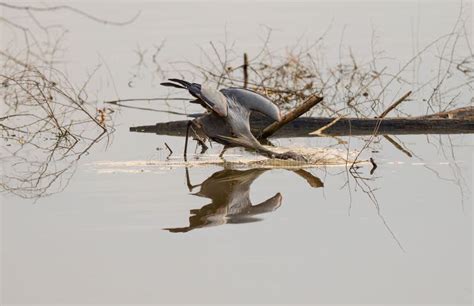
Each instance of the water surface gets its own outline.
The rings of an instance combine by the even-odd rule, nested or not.
[[[72,179],[63,182],[65,190],[35,201],[5,194],[2,200],[2,304],[170,303],[305,303],[470,304],[472,300],[472,183],[473,143],[471,135],[403,136],[397,138],[412,154],[411,158],[380,137],[364,157],[373,157],[379,166],[371,176],[371,164],[362,164],[358,171],[362,179],[355,180],[345,165],[321,166],[297,172],[283,169],[228,169],[215,165],[186,168],[153,163],[166,161],[165,142],[172,147],[177,158],[183,147],[183,138],[130,133],[128,127],[184,118],[176,115],[122,108],[114,114],[115,131],[111,145],[99,144],[73,168]],[[94,64],[105,60],[115,83],[98,82],[97,99],[161,96],[160,79],[151,77],[146,68],[139,68],[134,50],[151,48],[167,40],[159,61],[199,60],[199,48],[209,41],[232,37],[243,51],[257,52],[263,38],[258,33],[262,24],[275,28],[274,48],[285,47],[303,33],[317,37],[332,21],[334,29],[329,35],[328,52],[333,55],[344,25],[346,42],[362,57],[368,54],[366,46],[374,24],[386,49],[401,58],[408,58],[413,51],[410,35],[416,26],[420,45],[444,33],[457,18],[458,6],[449,2],[351,2],[245,3],[229,2],[113,4],[77,3],[79,7],[103,16],[126,17],[137,8],[143,8],[137,23],[122,28],[104,27],[79,19],[50,14],[41,17],[52,22],[66,23],[71,32],[67,52],[69,74],[79,81]],[[275,141],[279,145],[325,147],[335,143],[335,139],[303,138]],[[362,139],[343,137],[355,151],[363,146]],[[426,107],[413,104],[405,109],[415,114]],[[208,153],[217,154],[220,148],[215,145]],[[228,154],[245,154],[236,148]]]

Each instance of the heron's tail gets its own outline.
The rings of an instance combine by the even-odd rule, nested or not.
[[[184,89],[189,89],[189,88],[192,84],[184,80],[171,78],[172,79],[167,79],[172,82],[164,82],[160,83],[160,85],[168,87],[172,87]]]

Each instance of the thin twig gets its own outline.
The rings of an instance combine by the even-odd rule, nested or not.
[[[171,100],[184,101],[188,101],[191,99],[187,98],[174,98],[161,97],[157,98],[137,98],[121,99],[113,100],[103,101],[103,103],[112,104],[117,104],[122,102],[126,102],[145,101],[149,102],[152,101],[166,101]]]
[[[103,24],[107,24],[120,26],[127,25],[134,22],[138,18],[142,11],[138,11],[132,18],[124,21],[111,21],[99,18],[76,8],[68,5],[48,6],[43,7],[25,6],[16,5],[3,2],[0,2],[0,6],[2,6],[11,9],[23,10],[27,11],[50,12],[48,11],[66,10],[71,11],[75,13],[83,16],[96,22],[102,23]]]
[[[164,145],[165,143],[165,146],[169,151],[170,152],[168,156],[166,157],[169,158],[173,153],[173,151],[165,141]]]
[[[382,114],[375,118],[380,118],[380,119],[385,117],[388,113],[394,109],[408,97],[412,92],[412,91],[407,92],[407,93],[397,100],[386,109]]]
[[[247,88],[248,84],[248,58],[247,53],[244,53],[243,60],[244,62],[242,67],[243,69],[244,84],[243,85],[244,88]]]
[[[309,133],[309,135],[323,135],[323,131],[324,131],[332,126],[337,123],[340,119],[344,118],[344,116],[339,116],[329,123],[325,125],[317,130],[313,132]]]

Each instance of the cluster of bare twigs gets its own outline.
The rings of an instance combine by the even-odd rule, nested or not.
[[[372,34],[371,58],[364,61],[357,59],[350,47],[344,45],[342,37],[339,49],[339,56],[329,60],[324,53],[324,41],[329,29],[313,43],[308,46],[303,46],[299,43],[283,52],[272,51],[270,47],[271,30],[269,30],[261,50],[253,57],[236,53],[234,43],[210,43],[209,49],[204,54],[206,60],[199,65],[188,63],[199,72],[199,78],[223,87],[230,86],[246,87],[265,94],[282,107],[289,110],[314,94],[323,95],[324,101],[311,113],[326,116],[378,117],[394,101],[410,91],[413,98],[424,105],[427,113],[444,111],[455,106],[468,104],[463,91],[472,90],[474,81],[473,74],[474,55],[471,48],[466,18],[461,7],[459,17],[450,32],[436,39],[420,50],[415,50],[413,56],[404,62],[400,62],[389,57],[386,52],[377,50],[378,37],[376,33]],[[422,66],[423,61],[437,63],[436,69]],[[397,108],[398,114],[410,115]]]
[[[93,75],[79,86],[72,84],[69,77],[60,68],[58,64],[62,58],[63,42],[67,29],[60,25],[44,25],[36,15],[40,12],[48,12],[60,10],[67,10],[97,22],[115,24],[68,6],[42,7],[22,6],[4,3],[0,3],[3,8],[21,14],[27,21],[19,24],[5,17],[0,17],[0,25],[7,41],[0,49],[0,96],[2,100],[2,112],[0,116],[1,157],[3,169],[0,179],[0,187],[2,191],[7,191],[26,198],[35,198],[59,191],[66,186],[76,162],[89,151],[92,146],[110,135],[113,130],[113,125],[110,119],[110,109],[101,107],[88,101],[87,89]]]
[[[374,118],[382,119],[387,116],[397,115],[405,117],[417,116],[430,113],[440,113],[456,107],[470,105],[474,81],[473,70],[474,56],[472,51],[468,26],[469,17],[461,6],[455,25],[444,34],[421,47],[414,43],[411,57],[400,60],[384,51],[378,49],[379,34],[373,31],[370,47],[370,56],[362,60],[356,57],[352,49],[344,44],[342,33],[338,52],[333,52],[333,58],[328,58],[325,41],[331,26],[317,39],[309,45],[303,45],[300,40],[293,47],[275,51],[270,46],[272,31],[268,30],[261,49],[253,57],[245,52],[238,51],[234,41],[210,42],[208,48],[203,48],[201,54],[204,59],[201,63],[183,62],[173,66],[170,73],[175,77],[178,72],[184,79],[195,79],[199,82],[213,83],[218,87],[245,87],[264,94],[289,113],[309,100],[311,96],[316,95],[325,98],[321,103],[307,111],[306,115],[333,117],[334,121],[310,134],[324,136],[324,129],[343,117]],[[375,126],[372,136],[364,137],[361,153],[370,148],[375,150],[379,141],[378,134],[379,125]],[[388,142],[399,150],[404,146],[388,136],[384,136]],[[345,145],[349,151],[350,141],[338,140],[337,145]],[[169,73],[165,69],[160,69],[161,77]],[[402,103],[410,100],[416,101],[412,103]],[[405,155],[407,150],[401,149]]]
[[[313,43],[303,47],[299,41],[296,45],[283,51],[275,51],[270,48],[271,30],[269,30],[261,49],[254,57],[236,52],[235,44],[226,41],[219,43],[210,43],[208,49],[203,52],[205,60],[200,64],[188,63],[199,75],[194,77],[206,82],[214,83],[218,87],[245,87],[266,95],[286,111],[291,111],[315,94],[325,99],[306,114],[335,118],[335,122],[343,117],[372,118],[383,118],[390,113],[408,117],[437,112],[442,112],[456,107],[465,106],[471,103],[474,80],[474,55],[472,51],[466,13],[461,6],[457,21],[449,31],[421,48],[414,48],[412,57],[402,62],[377,49],[378,35],[373,31],[371,46],[371,57],[362,61],[355,56],[351,48],[343,44],[343,33],[341,37],[338,55],[331,59],[326,58],[324,41],[329,29]],[[365,151],[379,147],[378,129],[376,126],[372,136],[363,138],[363,145],[357,158]],[[383,136],[398,149],[404,146],[388,136]],[[349,150],[350,142],[339,139],[337,145],[343,145]],[[405,108],[403,102],[409,100],[417,101]],[[437,63],[436,67],[427,66],[423,63]]]

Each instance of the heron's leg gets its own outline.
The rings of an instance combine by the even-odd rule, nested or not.
[[[225,160],[223,157],[224,154],[229,147],[225,145],[224,146],[222,150],[219,155],[219,159],[220,157],[224,162]]]
[[[199,145],[201,145],[201,149],[202,147],[200,154],[204,154],[208,149],[208,147],[205,143],[205,142],[200,139],[196,140],[198,141]]]
[[[195,130],[196,126],[193,120],[191,126],[192,127],[190,127],[194,135],[193,139],[194,138],[197,142],[198,143],[196,144],[201,146],[201,150],[200,154],[204,154],[207,151],[208,147],[205,142],[206,140],[206,138],[202,137],[198,131]]]
[[[184,156],[184,160],[187,161],[187,148],[188,144],[189,130],[192,124],[192,121],[188,121],[186,129],[185,139]]]

